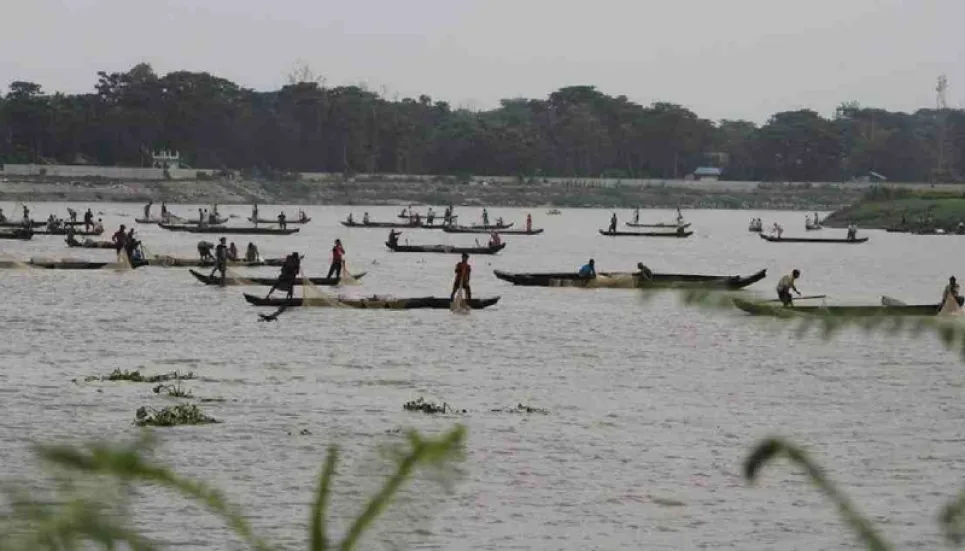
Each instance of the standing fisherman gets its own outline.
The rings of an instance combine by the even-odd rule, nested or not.
[[[221,276],[220,280],[221,280],[220,284],[224,287],[226,280],[227,256],[227,250],[226,239],[225,237],[221,237],[218,244],[215,249],[215,265],[209,277],[213,277],[216,272],[220,272]]]
[[[345,251],[340,240],[341,239],[336,239],[332,251],[332,259],[329,270],[326,277],[331,278],[340,279],[342,268]]]
[[[465,291],[467,301],[471,301],[471,292],[470,283],[471,267],[468,262],[469,256],[467,253],[462,253],[462,260],[455,266],[455,278],[451,294],[450,301],[454,301],[457,291],[461,289]]]

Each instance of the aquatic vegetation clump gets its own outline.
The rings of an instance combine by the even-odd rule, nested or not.
[[[536,413],[541,414],[549,414],[548,410],[521,404],[517,404],[514,408],[499,408],[490,410],[493,412],[520,414],[532,414]]]
[[[179,405],[161,408],[160,410],[143,406],[136,411],[134,425],[139,426],[154,426],[163,427],[220,423],[221,422],[205,414],[196,404],[180,404]]]
[[[415,400],[404,403],[403,409],[407,411],[420,411],[427,414],[462,413],[466,413],[466,410],[458,410],[453,408],[446,403],[445,402],[440,405],[436,403],[427,401],[420,397]]]
[[[139,370],[128,371],[126,370],[116,369],[105,377],[84,378],[86,382],[95,380],[106,381],[121,381],[151,383],[156,383],[174,380],[190,380],[196,378],[193,372],[183,373],[176,371],[168,373],[148,376],[142,375]]]
[[[153,389],[154,394],[159,394],[163,393],[169,397],[180,398],[192,398],[193,396],[190,390],[182,388],[179,381],[173,385],[157,384]]]

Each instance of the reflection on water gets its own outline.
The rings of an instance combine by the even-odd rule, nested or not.
[[[804,272],[798,287],[806,294],[827,294],[833,303],[877,303],[882,293],[911,302],[935,302],[958,263],[936,249],[961,246],[964,236],[929,237],[870,232],[867,245],[768,244],[746,229],[752,215],[783,224],[786,235],[803,234],[804,213],[685,211],[696,235],[688,239],[606,238],[596,232],[608,222],[610,211],[566,209],[557,217],[533,208],[534,226],[548,230],[542,236],[505,236],[509,246],[499,255],[473,257],[473,296],[502,296],[498,306],[459,317],[446,310],[395,312],[321,308],[290,310],[274,323],[260,323],[241,292],[265,293],[264,287],[205,287],[183,269],[145,268],[130,272],[2,270],[2,303],[0,459],[5,474],[30,472],[26,445],[34,440],[131,435],[135,408],[169,404],[146,386],[127,383],[72,384],[70,379],[124,369],[193,371],[205,379],[183,383],[198,396],[226,398],[203,408],[225,424],[163,430],[163,455],[181,471],[214,482],[245,507],[257,529],[293,548],[303,540],[309,500],[327,443],[335,441],[347,448],[338,499],[353,505],[373,484],[353,467],[396,427],[413,426],[434,432],[463,421],[470,428],[469,478],[436,514],[427,544],[440,549],[533,549],[850,548],[853,540],[828,506],[798,475],[776,467],[753,489],[740,479],[740,461],[757,439],[776,432],[808,446],[849,493],[897,543],[938,544],[934,516],[960,482],[963,366],[934,339],[881,338],[852,332],[832,342],[794,338],[736,311],[716,314],[686,309],[669,294],[644,303],[632,290],[516,287],[492,277],[492,271],[573,271],[593,257],[600,271],[629,271],[640,261],[656,272],[746,275],[767,267],[768,277],[748,290],[773,298],[777,278],[795,266]],[[337,220],[368,211],[373,220],[395,220],[394,208],[307,207],[313,221],[292,237],[232,236],[240,250],[252,239],[267,257],[302,251],[308,276],[325,275],[334,238],[342,238],[351,270],[369,272],[358,286],[321,290],[348,295],[447,296],[451,287],[456,255],[391,253],[383,245],[389,230],[346,229]],[[180,548],[228,548],[218,524],[166,497],[147,495],[139,512],[156,536]],[[37,237],[28,242],[0,241],[1,258],[70,257],[111,260],[112,251],[68,249],[59,237]],[[194,257],[199,236],[137,226],[152,253]],[[466,416],[437,418],[402,411],[402,403],[420,396],[469,410]],[[405,229],[400,242],[469,244],[487,237]],[[98,205],[109,231],[142,211],[139,205]],[[551,414],[527,416],[490,412],[521,403],[547,408]],[[527,210],[491,208],[489,213],[522,224]],[[225,206],[220,210],[241,225],[250,209]],[[66,211],[61,204],[32,205],[37,216]],[[672,211],[644,211],[641,218],[669,222]],[[461,222],[470,224],[479,212],[459,208]],[[259,268],[237,272],[272,276],[278,268]],[[197,206],[171,206],[188,214]],[[278,208],[261,206],[264,217]]]

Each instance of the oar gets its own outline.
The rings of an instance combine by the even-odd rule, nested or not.
[[[799,300],[820,299],[827,298],[829,295],[815,295],[811,296],[806,296],[794,297],[793,300]],[[762,301],[764,302],[780,302],[782,299],[774,299],[772,300]]]

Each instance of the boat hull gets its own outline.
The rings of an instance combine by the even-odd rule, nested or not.
[[[851,244],[858,244],[867,242],[870,237],[864,237],[848,240],[850,239],[833,239],[811,238],[783,238],[761,234],[760,237],[766,241],[778,243],[828,243]]]
[[[494,270],[494,274],[498,279],[522,286],[561,287],[604,288],[708,288],[733,290],[745,288],[765,278],[767,271],[764,269],[748,277],[687,274],[670,274],[652,273],[648,279],[638,272],[634,273],[607,272],[598,274],[598,278],[585,278],[574,272],[550,273],[510,273]]]
[[[345,227],[356,228],[383,228],[387,229],[392,228],[399,229],[403,229],[407,228],[412,229],[439,229],[445,226],[442,224],[436,224],[430,225],[422,223],[417,224],[400,222],[370,222],[368,223],[341,221],[341,225]]]
[[[784,307],[778,303],[763,303],[747,301],[742,299],[733,299],[734,305],[745,312],[754,315],[763,316],[784,317],[793,316],[797,314],[836,315],[869,317],[873,316],[934,316],[938,314],[939,308],[938,304],[920,305],[881,306],[877,305],[859,306],[827,306],[813,305]]]
[[[524,229],[508,230],[497,230],[472,227],[450,226],[446,226],[441,229],[446,233],[473,234],[488,234],[494,231],[502,235],[538,235],[543,233],[545,229],[535,229],[528,231]]]
[[[495,254],[505,248],[506,243],[502,243],[491,247],[462,247],[446,245],[399,245],[386,242],[386,246],[391,250],[395,252],[412,253],[417,253],[468,254],[490,255]]]
[[[198,258],[191,259],[162,256],[155,256],[146,260],[147,265],[157,267],[214,267],[214,261],[202,261]],[[228,267],[253,267],[272,266],[276,267],[281,266],[284,262],[285,258],[271,258],[256,262],[238,261],[228,261]]]
[[[227,277],[225,280],[225,285],[255,285],[272,286],[277,282],[278,278],[274,277]],[[212,277],[208,275],[200,273],[194,270],[188,271],[199,281],[207,285],[221,285],[220,277],[216,276]],[[339,278],[325,278],[317,277],[315,278],[309,278],[310,283],[315,285],[332,286],[336,285],[342,280]],[[292,284],[296,286],[300,286],[304,284],[304,278],[296,278]],[[366,272],[361,272],[352,276],[356,280],[360,279],[365,276]]]
[[[248,303],[257,306],[269,306],[276,307],[289,306],[348,307],[360,309],[381,309],[398,310],[421,309],[451,309],[451,299],[444,297],[399,298],[376,297],[360,299],[336,298],[314,301],[310,299],[306,305],[303,298],[271,298],[267,299],[245,293],[244,297]],[[482,309],[494,305],[499,301],[500,297],[467,300],[466,304],[473,309]]]
[[[159,227],[166,230],[173,231],[204,234],[241,235],[290,235],[299,232],[299,228],[284,229],[276,228],[240,227],[203,227],[196,225],[185,225],[181,224],[177,225],[162,223],[158,223]]]
[[[260,218],[256,220],[251,217],[246,218],[249,222],[261,224],[279,224],[279,221],[276,219],[264,219]],[[311,217],[308,217],[304,219],[292,218],[294,219],[286,219],[286,224],[305,224],[311,221]]]
[[[109,241],[100,241],[82,242],[75,240],[67,240],[68,247],[75,248],[111,249],[115,249],[116,247],[114,243]]]
[[[34,234],[32,229],[19,228],[21,229],[0,230],[0,239],[15,240],[31,240]]]
[[[618,231],[614,232],[600,229],[599,232],[601,235],[614,237],[621,236],[644,237],[656,237],[679,238],[686,238],[690,236],[695,232],[691,231],[686,231],[678,233],[676,232],[622,232]]]
[[[625,222],[625,225],[629,227],[642,228],[653,228],[676,229],[679,225],[672,223],[668,223],[646,224],[630,222]],[[685,229],[690,227],[693,223],[686,223],[679,226]]]

